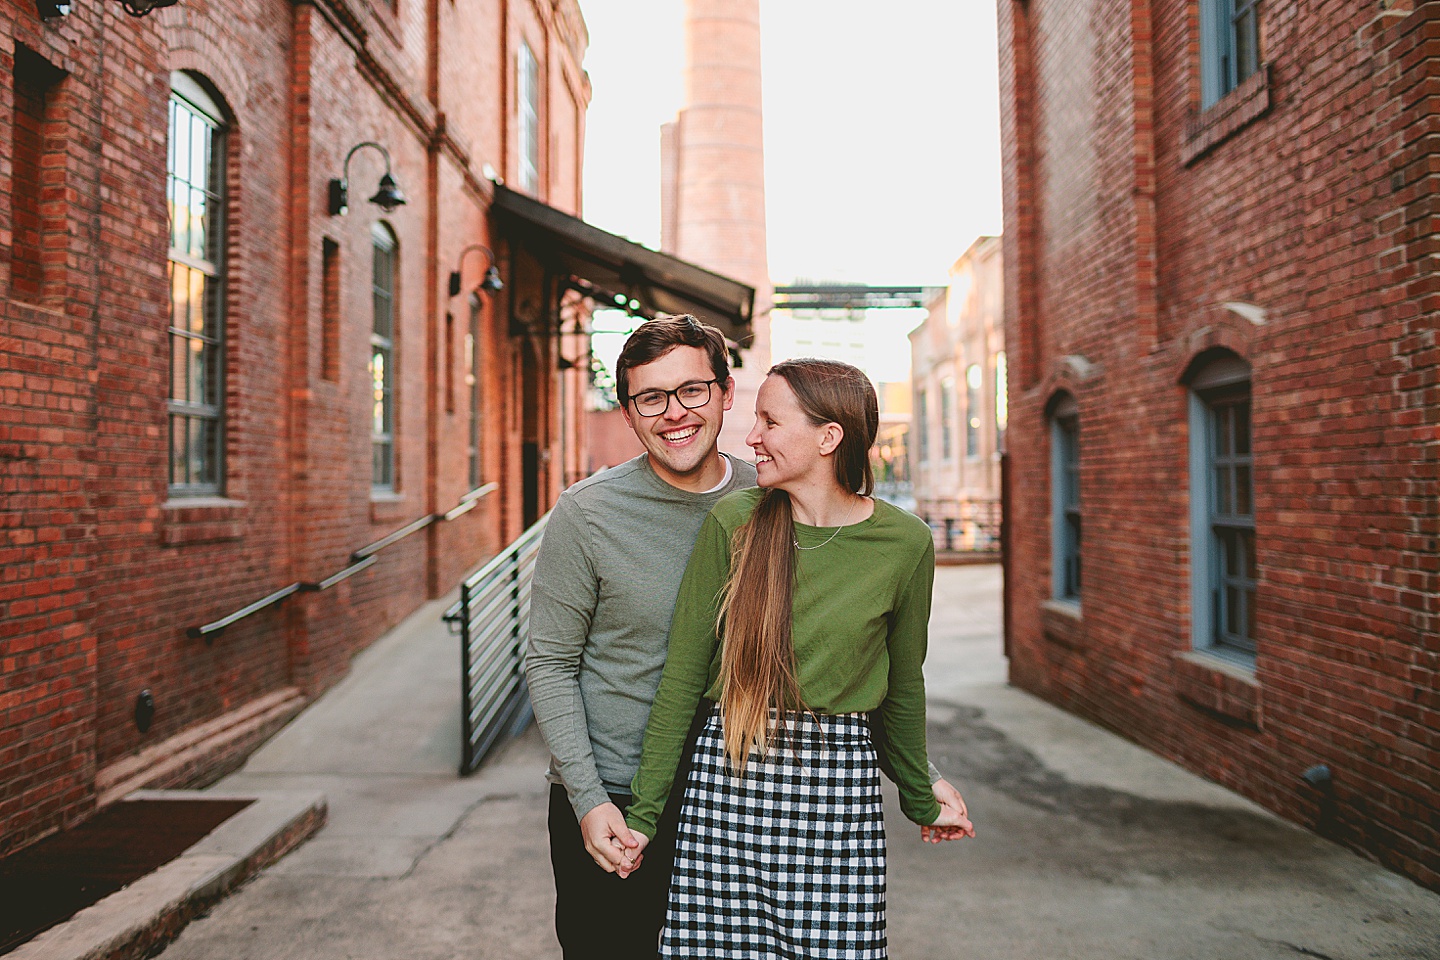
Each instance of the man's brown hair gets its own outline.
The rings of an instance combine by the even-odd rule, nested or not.
[[[703,323],[689,314],[657,317],[644,323],[631,334],[619,355],[615,372],[618,401],[623,406],[629,402],[628,375],[630,370],[656,360],[680,345],[705,348],[715,378],[723,389],[730,377],[729,355],[723,336],[718,329]]]

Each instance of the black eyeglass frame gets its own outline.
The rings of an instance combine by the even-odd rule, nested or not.
[[[661,416],[669,409],[671,397],[684,409],[697,409],[709,403],[711,399],[713,386],[721,384],[717,377],[702,381],[689,381],[671,390],[649,389],[641,391],[641,395],[658,393],[666,395],[664,405],[652,413],[647,413],[641,410],[638,400],[639,395],[633,395],[629,398],[629,402],[633,403],[637,415],[649,418]],[[705,384],[707,389],[704,400],[692,405],[684,402],[679,395],[680,390]]]

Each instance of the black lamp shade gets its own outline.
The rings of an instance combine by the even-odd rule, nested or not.
[[[391,175],[387,173],[380,178],[378,191],[369,200],[379,206],[387,213],[391,212],[399,206],[403,205],[407,202]]]

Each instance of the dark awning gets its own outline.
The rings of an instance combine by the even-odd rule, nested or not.
[[[647,318],[660,314],[692,314],[720,329],[727,338],[741,345],[749,345],[755,288],[608,232],[497,183],[490,211],[505,238],[523,247],[553,273],[568,278],[572,287],[595,299],[597,307],[612,306]]]

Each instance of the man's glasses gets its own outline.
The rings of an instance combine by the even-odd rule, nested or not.
[[[695,409],[703,406],[710,400],[711,386],[719,383],[718,379],[685,383],[672,390],[648,390],[636,395],[631,398],[638,413],[646,417],[653,417],[661,415],[668,409],[670,397],[674,397],[685,409]]]

